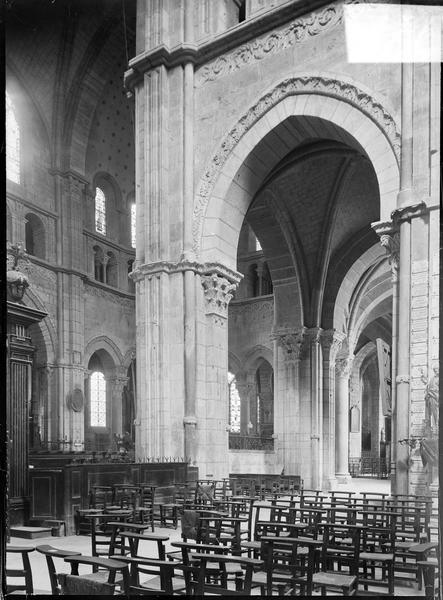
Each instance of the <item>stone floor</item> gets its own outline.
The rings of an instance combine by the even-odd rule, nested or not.
[[[61,549],[76,550],[86,555],[91,555],[91,539],[87,536],[82,535],[76,536],[71,536],[40,538],[35,540],[31,540],[15,537],[10,540],[11,545],[27,547],[48,544]],[[33,575],[35,594],[50,594],[50,586],[45,556],[37,552],[31,552],[30,558]],[[363,491],[382,492],[389,492],[389,481],[385,480],[365,479],[353,479],[347,488],[351,491],[359,492]],[[424,591],[418,591],[415,584],[407,582],[397,582],[395,589],[395,596],[410,596],[414,597],[424,596]],[[181,531],[179,526],[176,530],[172,528],[155,527],[155,532],[169,536],[169,541],[165,543],[167,551],[172,549],[171,542],[181,540]],[[154,542],[144,541],[140,544],[140,553],[147,556],[156,554],[156,546]],[[21,556],[9,554],[7,558],[7,569],[21,568]],[[56,567],[59,573],[69,572],[69,566],[60,559],[55,559]],[[90,572],[89,568],[85,566],[80,566],[80,574]],[[258,589],[254,591],[259,595]]]

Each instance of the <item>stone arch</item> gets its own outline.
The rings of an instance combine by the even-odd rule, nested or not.
[[[349,347],[351,354],[358,340],[360,334],[371,321],[373,321],[387,312],[388,312],[392,305],[392,289],[387,289],[377,296],[365,309],[355,322],[350,329],[349,342]]]
[[[113,362],[113,367],[119,367],[124,366],[124,358],[117,345],[107,336],[101,335],[103,336],[98,336],[90,340],[85,346],[84,361],[86,367],[92,355],[97,352],[105,351]]]
[[[237,375],[243,368],[242,362],[241,361],[236,354],[229,350],[228,355],[228,370],[233,373]]]
[[[304,74],[283,81],[262,97],[241,117],[225,137],[201,177],[195,202],[193,223],[194,251],[205,260],[218,260],[234,268],[236,244],[246,210],[267,173],[256,172],[245,165],[252,151],[264,137],[291,116],[319,117],[341,130],[340,137],[368,156],[376,174],[380,191],[381,219],[388,219],[396,204],[399,180],[398,164],[400,147],[400,134],[394,119],[380,102],[358,84],[329,76]],[[228,232],[221,216],[230,212],[230,228]],[[276,165],[270,164],[269,171]]]
[[[262,345],[257,345],[250,349],[246,355],[243,363],[243,367],[245,371],[249,371],[254,370],[258,367],[261,360],[266,360],[271,366],[273,369],[273,351],[270,349]]]
[[[380,244],[375,244],[355,260],[343,279],[336,296],[333,314],[333,318],[332,327],[339,331],[347,331],[349,326],[348,320],[349,318],[349,308],[354,291],[364,275],[371,267],[387,259],[386,253]]]
[[[125,369],[128,369],[131,364],[132,360],[136,360],[136,350],[135,346],[129,349],[128,349],[124,355],[122,363]]]
[[[57,338],[55,327],[49,315],[47,315],[39,324],[40,330],[46,347],[47,359],[48,363],[54,363],[56,358]],[[36,292],[30,288],[27,288],[25,298],[30,300],[29,304],[39,310],[46,312],[45,304],[41,300]]]

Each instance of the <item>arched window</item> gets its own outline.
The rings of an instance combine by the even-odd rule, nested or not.
[[[131,204],[131,245],[134,249],[136,246],[136,206],[135,202]]]
[[[105,195],[102,189],[96,186],[95,205],[95,228],[97,232],[106,235],[106,200]]]
[[[104,254],[102,249],[98,246],[93,246],[94,256],[94,278],[98,281],[104,282]]]
[[[11,99],[8,93],[6,91],[6,171],[8,179],[18,184],[20,183],[20,130]]]
[[[94,371],[91,376],[90,381],[90,427],[106,427],[106,381],[103,373],[98,371]]]
[[[106,273],[106,284],[116,287],[118,286],[118,267],[116,257],[110,250],[107,254]]]
[[[29,213],[25,216],[26,221],[25,226],[25,240],[26,252],[31,255],[44,259],[46,258],[45,237],[45,230],[42,221],[35,214]]]
[[[241,404],[239,393],[236,384],[236,379],[234,374],[228,371],[229,406],[229,419],[230,431],[233,433],[240,433],[240,402]]]

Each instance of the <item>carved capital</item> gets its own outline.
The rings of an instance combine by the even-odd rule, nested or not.
[[[400,240],[397,226],[391,220],[386,222],[381,222],[373,223],[372,227],[379,237],[381,245],[386,251],[389,257],[389,262],[391,267],[392,279],[393,283],[398,281],[399,258]]]
[[[338,377],[346,378],[349,377],[352,366],[353,361],[353,357],[345,357],[337,359],[335,363],[336,373]]]
[[[232,283],[225,277],[213,273],[208,275],[202,275],[201,279],[205,297],[206,305],[206,314],[227,318],[228,305],[233,296],[232,292],[235,290],[237,283]]]
[[[341,348],[343,343],[346,338],[346,334],[340,332],[333,329],[322,331],[320,338],[320,342],[322,347],[323,353],[323,359],[331,362],[335,361],[338,352]]]
[[[294,331],[286,329],[280,329],[274,331],[271,335],[271,339],[276,341],[282,347],[285,358],[286,361],[299,360],[301,357],[304,333],[304,329],[300,331]]]

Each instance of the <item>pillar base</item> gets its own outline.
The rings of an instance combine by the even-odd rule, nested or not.
[[[335,476],[336,485],[339,487],[342,486],[347,486],[351,483],[351,479],[352,479],[349,473],[337,473]]]
[[[330,477],[326,479],[325,478],[325,483],[326,491],[328,491],[335,490],[337,486],[337,478],[335,477]]]

